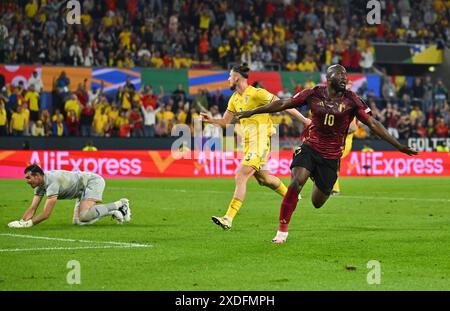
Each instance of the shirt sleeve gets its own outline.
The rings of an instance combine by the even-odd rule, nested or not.
[[[234,104],[234,96],[231,96],[228,102],[227,110],[231,111],[232,112],[237,112]]]
[[[306,89],[302,91],[297,93],[291,98],[291,102],[295,104],[297,106],[302,106],[307,104],[307,98],[313,94],[314,94],[315,90],[313,89]]]
[[[356,118],[360,121],[366,124],[371,115],[372,117],[372,112],[370,108],[361,98],[354,93],[352,93],[352,99],[355,105],[355,112]]]
[[[40,196],[44,196],[46,192],[44,188],[43,190],[43,188],[38,186],[38,188],[37,186],[34,190],[34,194]]]
[[[270,103],[272,100],[274,96],[273,94],[268,91],[264,89],[257,89],[256,93],[256,97],[258,101],[258,103],[261,103],[261,105],[265,105]]]
[[[46,193],[47,197],[48,197],[60,194],[59,193],[59,185],[57,183],[53,182],[54,183],[49,184],[46,190]]]

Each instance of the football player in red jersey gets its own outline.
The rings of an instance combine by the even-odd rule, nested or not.
[[[401,152],[410,155],[416,155],[417,151],[401,144],[392,136],[388,132],[382,124],[371,116],[371,110],[353,91],[346,90],[347,76],[345,68],[340,65],[332,65],[327,70],[327,86],[317,86],[313,88],[304,90],[288,99],[274,101],[269,104],[244,112],[235,113],[236,117],[247,118],[255,114],[264,113],[272,113],[308,104],[312,114],[312,122],[304,136],[302,147],[296,150],[291,166],[291,183],[281,205],[278,231],[272,242],[277,243],[284,243],[288,235],[288,226],[292,215],[297,205],[299,195],[308,178],[312,177],[314,183],[311,200],[315,208],[319,208],[326,202],[330,195],[337,176],[339,161],[345,146],[345,140],[349,126],[354,117],[365,124],[377,135],[394,146]]]

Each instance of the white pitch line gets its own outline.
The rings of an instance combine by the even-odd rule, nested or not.
[[[356,199],[393,200],[415,201],[432,202],[450,202],[450,199],[426,198],[413,198],[395,197],[363,196],[355,196],[341,195],[332,198],[351,199]],[[191,193],[199,193],[222,194],[229,194],[233,192],[228,191],[204,190],[198,190],[176,189],[151,189],[152,192],[168,192]],[[130,187],[109,187],[109,189],[126,190],[149,190],[148,188]],[[270,191],[250,191],[250,193],[258,193],[258,195],[267,195],[273,196],[273,193]]]
[[[39,236],[28,235],[14,234],[4,233],[6,234],[0,234],[0,236],[6,236],[22,238],[37,239],[47,240],[54,241],[73,242],[90,243],[109,244],[124,247],[152,247],[152,245],[143,244],[131,243],[122,242],[104,241],[81,240],[74,239],[58,238]]]
[[[32,251],[51,250],[74,250],[95,249],[107,249],[128,248],[132,248],[137,246],[128,246],[124,245],[120,246],[114,246],[110,245],[112,246],[96,246],[76,247],[51,247],[37,248],[9,249],[0,249],[0,252],[21,252]]]

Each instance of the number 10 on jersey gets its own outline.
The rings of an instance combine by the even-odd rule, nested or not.
[[[332,114],[328,114],[328,112],[325,116],[324,121],[324,125],[333,126],[334,124],[334,115]]]

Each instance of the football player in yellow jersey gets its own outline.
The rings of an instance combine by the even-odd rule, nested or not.
[[[355,117],[351,123],[350,123],[348,131],[345,142],[345,148],[341,157],[341,161],[343,159],[351,152],[352,148],[352,142],[354,134],[357,128],[357,120]],[[340,193],[339,179],[340,178],[338,177],[334,185],[332,190],[331,195],[339,195]],[[339,176],[339,172],[338,171],[338,176]]]
[[[273,133],[273,125],[269,114],[259,114],[247,119],[241,119],[240,122],[243,129],[243,143],[244,157],[239,168],[236,172],[235,180],[236,184],[234,194],[226,213],[223,217],[212,216],[212,221],[226,230],[231,228],[233,219],[236,215],[241,207],[245,197],[247,180],[253,175],[259,184],[270,188],[283,197],[286,193],[287,189],[280,179],[269,174],[266,164],[270,149],[270,137]],[[224,128],[234,120],[234,113],[253,109],[260,106],[268,104],[278,98],[266,90],[248,85],[247,81],[249,70],[248,65],[244,64],[231,70],[229,80],[231,90],[236,90],[229,100],[227,109],[222,119],[214,119],[206,113],[201,113],[204,122],[217,125]],[[305,117],[295,109],[291,109],[287,111],[303,123],[309,124],[311,121]]]

